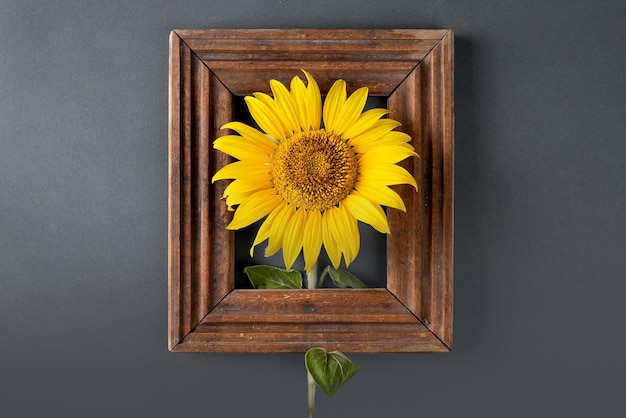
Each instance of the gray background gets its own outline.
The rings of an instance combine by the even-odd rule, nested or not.
[[[603,417],[624,415],[626,223],[626,141],[626,46],[626,3],[619,1],[290,1],[52,1],[0,0],[0,415],[10,417],[99,417],[125,416],[305,417],[306,387],[301,355],[170,354],[166,349],[167,263],[167,33],[176,28],[320,27],[325,28],[453,28],[456,35],[456,142],[455,347],[450,354],[354,355],[362,370],[330,400],[318,393],[319,417],[475,416],[480,417]]]

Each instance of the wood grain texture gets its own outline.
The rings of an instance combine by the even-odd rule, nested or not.
[[[432,352],[449,351],[452,341],[453,151],[453,34],[449,30],[181,30],[170,34],[169,129],[169,348],[173,351],[244,352],[302,352],[315,345],[350,352]],[[416,193],[410,186],[397,186],[407,205],[407,212],[388,211],[392,232],[388,240],[387,262],[388,266],[387,289],[294,291],[250,291],[234,289],[234,235],[225,228],[231,217],[221,197],[227,182],[209,183],[214,172],[230,162],[229,157],[213,149],[211,143],[223,133],[219,128],[234,117],[234,96],[268,90],[269,79],[274,78],[286,83],[303,68],[313,72],[324,94],[337,77],[347,80],[349,91],[366,85],[372,94],[387,96],[391,117],[401,121],[421,157],[404,163],[417,179],[421,189]]]
[[[181,133],[180,124],[181,100],[181,67],[180,59],[182,40],[172,32],[170,35],[168,101],[168,182],[168,299],[168,340],[170,350],[181,341],[181,319],[183,307],[181,297],[181,248],[182,244],[180,231],[181,225],[181,205],[180,170],[181,164],[180,157],[181,153],[180,144]]]
[[[244,95],[256,91],[269,92],[268,80],[273,78],[287,84],[294,75],[301,75],[301,69],[305,69],[314,75],[322,91],[327,91],[336,79],[345,79],[350,91],[367,84],[372,95],[389,95],[393,90],[414,67],[417,62],[421,61],[444,36],[445,31],[377,30],[280,30],[265,29],[261,30],[217,30],[177,31],[187,44],[235,95]]]
[[[448,347],[452,348],[453,236],[453,215],[454,159],[453,92],[453,35],[450,31],[433,49],[387,100],[392,118],[403,121],[403,129],[412,136],[414,146],[421,158],[404,162],[404,167],[414,174],[420,187],[417,193],[409,186],[397,186],[397,190],[407,204],[407,213],[390,211],[389,216],[392,233],[388,240],[388,289],[393,293]]]
[[[354,290],[321,290],[271,291],[237,290],[230,293],[197,327],[184,341],[186,345],[199,347],[208,351],[247,352],[304,351],[313,346],[320,346],[330,350],[338,349],[345,352],[366,351],[386,352],[409,351],[444,351],[440,342],[412,313],[387,291],[380,289]]]
[[[169,347],[173,349],[234,286],[233,269],[234,236],[224,228],[228,222],[228,214],[221,198],[225,184],[211,185],[209,180],[217,170],[229,162],[229,158],[211,147],[213,140],[220,135],[219,128],[233,117],[233,99],[231,94],[176,34],[171,34],[170,39],[169,161]]]

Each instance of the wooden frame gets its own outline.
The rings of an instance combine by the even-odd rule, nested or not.
[[[169,350],[180,352],[303,352],[314,346],[347,352],[442,352],[452,349],[453,196],[453,33],[449,30],[177,30],[170,33],[169,108]],[[407,213],[391,209],[388,214],[391,231],[387,243],[387,289],[251,290],[234,289],[234,234],[224,229],[231,215],[221,197],[226,182],[209,183],[212,175],[230,159],[212,148],[212,141],[223,134],[218,128],[234,118],[234,97],[268,90],[271,77],[286,83],[303,68],[313,74],[324,94],[336,78],[346,79],[349,91],[367,85],[372,95],[386,96],[390,117],[403,123],[402,130],[410,134],[421,159],[411,159],[403,165],[414,174],[421,189],[417,193],[409,186],[395,187],[406,203]]]

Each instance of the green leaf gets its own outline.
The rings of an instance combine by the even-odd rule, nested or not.
[[[307,369],[312,376],[319,387],[330,397],[348,380],[359,370],[359,367],[339,351],[328,352],[322,348],[312,348],[307,351],[305,355],[305,364]]]
[[[323,284],[325,278],[328,274],[329,268],[330,270],[331,266],[326,266],[326,269],[325,267],[320,275],[318,282],[317,287],[320,288],[324,285]]]
[[[266,265],[260,265],[243,268],[254,288],[259,289],[301,289],[303,285],[303,282],[301,273],[295,270],[288,270]]]
[[[328,272],[332,280],[337,287],[344,288],[348,287],[355,288],[364,288],[367,286],[355,276],[346,270],[340,269],[336,269],[331,266],[328,266]]]

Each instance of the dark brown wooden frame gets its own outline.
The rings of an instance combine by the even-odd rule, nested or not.
[[[177,30],[170,33],[169,108],[169,350],[180,352],[303,352],[314,345],[346,352],[443,352],[452,348],[453,230],[453,33],[449,30]],[[218,128],[234,118],[234,97],[258,91],[268,92],[271,77],[286,83],[303,68],[312,73],[325,93],[335,79],[346,79],[349,91],[367,85],[372,95],[386,96],[390,117],[403,123],[402,130],[410,134],[421,159],[410,159],[403,165],[414,174],[420,187],[417,193],[409,186],[395,187],[406,203],[407,213],[391,209],[388,214],[391,231],[387,243],[387,289],[251,290],[234,289],[234,234],[224,229],[231,216],[221,198],[226,182],[209,183],[212,175],[230,159],[211,147],[214,139],[224,134]]]

